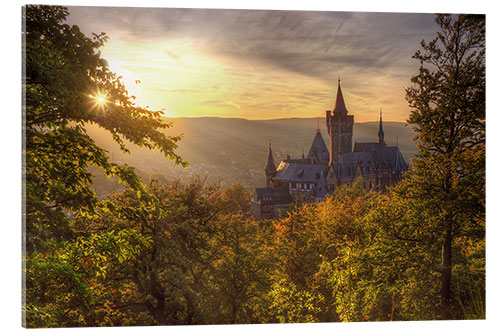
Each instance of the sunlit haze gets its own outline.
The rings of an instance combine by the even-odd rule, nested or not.
[[[85,34],[106,32],[110,39],[102,49],[102,55],[109,63],[111,70],[121,75],[130,94],[137,96],[136,104],[155,110],[164,110],[167,117],[232,117],[255,119],[324,117],[324,110],[332,109],[337,89],[337,82],[339,75],[348,111],[355,116],[357,122],[377,120],[382,107],[385,121],[406,121],[409,111],[404,89],[410,84],[410,77],[418,72],[418,64],[412,57],[422,39],[430,40],[435,34],[434,15],[428,14],[268,11],[90,7],[70,7],[69,23],[78,25]]]

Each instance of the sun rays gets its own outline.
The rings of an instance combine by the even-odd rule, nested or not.
[[[98,91],[93,94],[89,95],[90,98],[93,104],[92,107],[95,108],[104,109],[108,103],[109,101],[106,93],[105,93]]]

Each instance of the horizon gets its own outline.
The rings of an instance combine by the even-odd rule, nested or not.
[[[264,121],[287,120],[295,120],[293,119],[302,120],[315,120],[320,119],[321,121],[325,121],[325,117],[294,117],[278,118],[256,119],[250,119],[241,117],[227,116],[229,117],[221,116],[180,116],[176,117],[172,116],[162,116],[163,118],[170,119],[201,119],[205,118],[222,119],[249,120],[247,121]],[[377,120],[355,121],[354,124],[374,123],[378,123],[380,121],[377,118]],[[384,124],[388,123],[392,123],[407,124],[407,120],[401,121],[387,120],[383,119]]]

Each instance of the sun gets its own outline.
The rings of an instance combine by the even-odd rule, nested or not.
[[[94,107],[102,107],[106,106],[107,102],[108,102],[106,94],[99,92],[89,96],[93,101],[94,105]]]
[[[96,93],[95,100],[97,104],[102,106],[106,104],[107,100],[106,101],[106,96],[104,94],[100,93],[98,93],[97,95]]]

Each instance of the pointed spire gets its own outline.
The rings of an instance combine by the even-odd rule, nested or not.
[[[347,114],[348,111],[347,111],[344,100],[341,88],[340,81],[340,77],[339,75],[338,82],[338,89],[336,98],[335,105],[333,112],[335,114]]]
[[[271,138],[269,141],[269,149],[267,163],[265,169],[267,171],[275,171],[276,169],[274,162],[273,155],[272,156],[271,142]]]
[[[320,121],[320,117],[318,117],[317,120],[317,131],[315,132],[320,133],[320,124],[319,126]]]
[[[382,119],[382,108],[380,108],[380,116],[379,125],[378,138],[378,142],[380,143],[384,143],[384,135]]]

